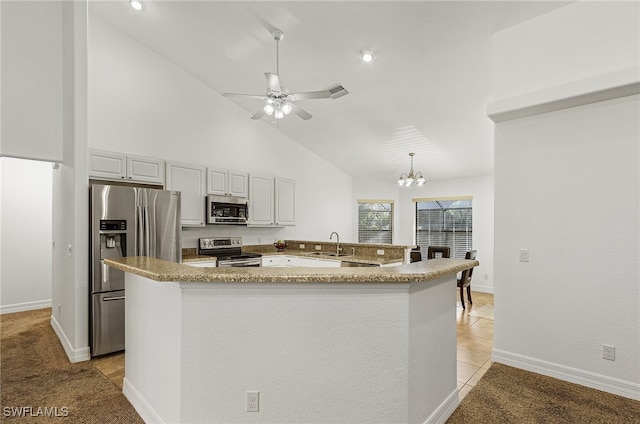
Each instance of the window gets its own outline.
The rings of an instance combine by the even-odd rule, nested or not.
[[[466,252],[472,249],[472,198],[459,198],[457,199],[413,199],[416,203],[416,244],[420,247],[422,255],[426,258],[428,246],[448,246],[451,250],[451,258],[464,259]]]
[[[358,200],[358,241],[361,243],[392,243],[393,237],[393,201],[375,200]]]

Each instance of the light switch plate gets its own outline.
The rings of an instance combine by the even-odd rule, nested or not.
[[[519,252],[519,261],[522,262],[528,262],[529,260],[529,250],[527,249],[520,249]]]

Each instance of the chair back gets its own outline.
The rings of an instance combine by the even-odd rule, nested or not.
[[[446,246],[429,246],[427,250],[427,258],[429,259],[433,259],[437,257],[437,254],[440,254],[440,257],[445,258],[450,258],[450,248]]]
[[[471,268],[462,272],[462,275],[460,280],[463,284],[466,283],[470,283],[472,278],[474,267]],[[470,250],[472,251],[467,251],[465,255],[465,259],[470,260],[475,260],[477,255],[477,251],[475,250]]]
[[[421,247],[417,246],[414,249],[413,247],[410,253],[410,261],[411,263],[421,261],[422,259],[420,248]]]

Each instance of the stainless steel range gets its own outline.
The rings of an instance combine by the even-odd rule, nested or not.
[[[217,267],[261,267],[261,254],[242,253],[242,242],[240,237],[227,237],[225,238],[200,238],[198,245],[198,254],[213,256],[217,258]]]

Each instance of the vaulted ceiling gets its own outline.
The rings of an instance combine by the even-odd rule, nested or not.
[[[292,114],[279,121],[278,130],[354,177],[392,182],[409,169],[409,152],[415,152],[415,167],[429,180],[487,175],[493,172],[493,126],[485,111],[486,104],[492,99],[492,36],[495,32],[564,6],[569,2],[529,1],[349,1],[246,2],[240,1],[146,1],[142,12],[133,11],[127,0],[90,2],[90,13],[98,15],[200,80],[217,92],[264,94],[266,89],[265,72],[276,72],[276,44],[270,32],[276,27],[286,34],[280,44],[280,80],[292,92],[323,90],[340,82],[350,93],[338,99],[304,100],[296,103],[314,116],[305,122]],[[247,125],[276,125],[268,116],[257,121],[249,119],[263,104],[257,99],[227,98],[247,110]],[[370,63],[361,62],[359,53],[364,49],[373,49],[376,58]]]

